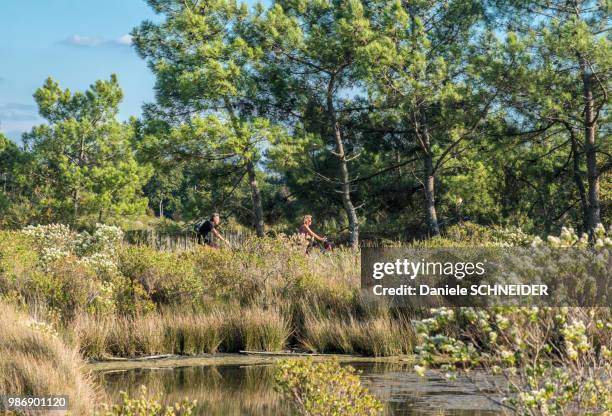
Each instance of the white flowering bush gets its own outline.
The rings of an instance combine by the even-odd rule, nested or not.
[[[454,379],[459,371],[469,375],[472,368],[483,368],[493,375],[500,377],[503,382],[493,382],[491,388],[502,397],[501,401],[491,398],[502,406],[518,415],[561,415],[570,414],[591,415],[612,413],[612,321],[610,308],[546,307],[506,307],[484,308],[434,308],[429,318],[413,322],[422,343],[417,349],[418,363],[414,370],[421,375],[441,359],[444,363],[441,368],[449,379]],[[587,234],[578,237],[572,228],[563,228],[561,234],[546,239],[534,238],[529,255],[516,258],[513,269],[523,282],[533,282],[547,275],[565,283],[573,296],[580,295],[576,288],[597,289],[597,284],[603,281],[607,289],[610,277],[610,256],[612,241],[602,225],[597,227],[591,246]]]
[[[35,278],[30,279],[29,283],[32,293],[42,293],[42,297],[53,307],[57,307],[69,314],[84,306],[91,312],[104,314],[115,312],[116,286],[112,280],[119,275],[118,266],[118,258],[120,246],[123,240],[123,232],[119,227],[97,224],[92,234],[86,231],[78,233],[70,230],[68,226],[61,224],[28,226],[20,231],[30,238],[38,255],[39,266],[44,273],[33,275]]]
[[[98,253],[104,253],[114,257],[123,240],[123,232],[119,227],[102,224],[96,224],[93,234],[90,234],[86,231],[78,234],[75,239],[75,253],[81,257],[86,257]]]
[[[568,248],[572,247],[577,248],[587,248],[589,244],[589,236],[584,232],[580,237],[576,234],[573,228],[569,228],[563,227],[559,236],[548,236],[545,242],[541,238],[537,237],[531,242],[531,247],[536,248],[548,247],[553,248]],[[612,226],[607,232],[603,224],[598,224],[594,231],[593,238],[594,242],[593,247],[596,250],[607,248],[612,248]]]
[[[555,306],[569,306],[578,305],[601,306],[610,304],[610,277],[612,273],[612,240],[607,234],[603,226],[599,225],[595,231],[593,244],[590,244],[588,234],[578,236],[572,228],[563,228],[559,236],[549,236],[545,241],[537,237],[533,240],[529,249],[521,249],[508,251],[506,257],[506,273],[504,277],[508,282],[514,279],[517,283],[546,284],[551,292],[548,305]]]
[[[61,224],[26,226],[21,232],[31,238],[40,255],[40,260],[45,269],[49,264],[68,256],[75,256],[84,264],[96,270],[112,274],[116,272],[117,252],[123,239],[123,233],[120,228],[102,224],[97,224],[92,234],[86,231],[78,233],[70,230],[68,226]]]
[[[418,363],[414,370],[421,375],[441,357],[445,363],[441,368],[449,379],[454,379],[459,371],[470,377],[470,369],[483,368],[493,375],[500,377],[503,381],[492,381],[487,388],[492,389],[503,398],[499,401],[491,396],[492,400],[519,415],[561,415],[570,414],[593,415],[612,411],[612,358],[609,335],[612,328],[609,311],[581,308],[529,308],[502,307],[489,310],[469,308],[460,308],[453,310],[442,308],[434,310],[431,318],[415,322],[416,328],[424,343],[418,349]]]
[[[46,225],[28,226],[22,229],[22,233],[30,238],[39,254],[41,263],[45,266],[55,261],[72,254],[74,249],[76,233],[71,231],[69,227],[63,224],[50,224]]]

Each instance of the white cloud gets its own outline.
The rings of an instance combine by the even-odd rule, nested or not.
[[[126,34],[114,40],[113,43],[118,44],[116,45],[130,46],[132,43],[132,36],[128,34]]]
[[[115,39],[107,40],[101,37],[89,36],[85,36],[74,34],[65,39],[61,43],[66,45],[80,47],[89,47],[112,46],[131,46],[132,42],[132,38],[130,34],[125,34]]]
[[[68,37],[62,43],[73,46],[84,47],[95,47],[103,44],[104,42],[103,38],[97,37],[87,36],[83,36],[76,34]]]

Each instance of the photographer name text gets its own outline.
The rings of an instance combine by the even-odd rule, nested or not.
[[[548,286],[543,284],[474,284],[466,286],[448,284],[434,286],[426,284],[402,284],[392,287],[387,287],[382,284],[376,284],[371,287],[373,294],[377,296],[500,296],[548,296]],[[405,279],[412,281],[419,277],[454,277],[458,282],[467,277],[482,277],[486,272],[486,260],[481,262],[435,262],[422,260],[416,261],[405,259],[397,259],[390,262],[376,262],[372,264],[372,272],[371,276],[374,281],[379,281],[384,278],[389,277]]]

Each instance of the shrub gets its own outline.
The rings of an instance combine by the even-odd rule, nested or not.
[[[164,406],[159,402],[160,396],[148,397],[146,386],[141,386],[141,396],[134,399],[130,398],[126,392],[121,391],[121,403],[112,406],[104,405],[102,411],[96,414],[99,416],[187,416],[191,415],[198,401],[190,401],[186,399],[179,403],[176,403],[172,406]]]
[[[132,282],[138,283],[146,292],[152,301],[157,304],[181,304],[197,302],[203,293],[203,286],[202,277],[197,275],[192,255],[188,253],[170,253],[160,252],[148,247],[138,246],[130,246],[121,251],[119,255],[119,272]]]
[[[495,246],[499,247],[514,246],[526,246],[530,244],[534,236],[524,233],[521,229],[517,227],[485,226],[469,222],[465,222],[447,227],[444,232],[444,236],[453,242],[463,244],[467,246]]]
[[[50,260],[54,260],[64,255],[68,255],[73,252],[75,244],[75,239],[76,235],[67,225],[61,224],[51,224],[47,225],[28,226],[21,230],[23,234],[31,238],[36,248],[40,252],[42,261]]]
[[[414,322],[424,343],[418,347],[420,364],[414,368],[420,375],[433,363],[436,356],[444,356],[447,363],[442,366],[451,380],[457,371],[481,366],[491,373],[503,377],[505,384],[492,386],[503,398],[502,405],[518,415],[606,414],[612,411],[612,345],[609,336],[612,324],[609,308],[545,308],[498,307],[489,309],[463,308],[452,309],[444,308],[434,309],[430,318]],[[533,253],[522,263],[513,268],[521,274],[532,272],[535,279],[548,274],[573,289],[590,281],[609,282],[609,263],[612,240],[605,235],[605,231],[601,225],[596,231],[591,249],[584,250],[589,245],[588,236],[579,237],[570,229],[563,228],[560,237],[550,236],[545,242],[538,238],[533,241]],[[577,251],[568,251],[569,246],[584,248]]]
[[[577,411],[581,414],[599,414],[612,411],[612,356],[609,337],[604,341],[608,345],[602,345],[600,331],[611,331],[612,324],[607,310],[599,318],[597,310],[582,308],[527,308],[506,307],[489,310],[469,308],[447,309],[443,308],[434,310],[431,318],[416,322],[419,332],[423,337],[423,345],[419,347],[419,364],[414,368],[422,375],[426,367],[432,364],[436,356],[443,355],[448,363],[441,367],[447,372],[447,377],[453,379],[458,370],[482,366],[494,375],[501,375],[507,384],[491,386],[503,397],[504,406],[521,415],[563,415]],[[458,334],[451,337],[448,333]]]
[[[304,415],[331,416],[339,415],[348,416],[360,416],[381,414],[383,407],[380,401],[370,394],[361,384],[358,376],[351,366],[341,367],[337,361],[316,363],[311,360],[294,360],[285,360],[279,364],[275,379],[277,389],[289,399],[299,414]]]
[[[0,294],[6,297],[10,297],[16,300],[22,300],[27,293],[26,283],[33,274],[38,273],[38,253],[34,250],[31,239],[19,232],[5,231],[0,231]]]
[[[58,310],[63,318],[70,318],[76,314],[78,310],[85,310],[91,301],[96,295],[98,288],[97,275],[92,268],[80,262],[74,256],[66,256],[47,263],[45,272],[32,273],[28,279],[26,296],[30,298],[30,304],[41,303],[50,308]]]
[[[153,312],[157,309],[155,304],[150,298],[149,294],[142,284],[137,281],[127,278],[122,275],[115,275],[107,284],[106,288],[109,292],[100,294],[105,296],[113,308],[119,316],[136,316],[145,315]]]
[[[101,272],[112,274],[116,272],[116,255],[123,238],[123,233],[119,228],[97,223],[92,235],[86,231],[79,233],[74,232],[67,226],[63,224],[51,224],[47,225],[28,226],[21,230],[22,234],[30,238],[39,254],[39,259],[43,268],[55,261],[71,255],[76,257],[82,262]]]

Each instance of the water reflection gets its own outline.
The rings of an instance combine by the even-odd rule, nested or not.
[[[98,372],[96,377],[110,398],[117,400],[119,391],[126,391],[133,396],[139,395],[139,385],[145,385],[151,394],[160,394],[165,404],[172,404],[186,397],[199,400],[195,414],[216,416],[235,415],[257,416],[264,415],[290,415],[291,411],[287,404],[273,388],[272,367],[268,365],[223,365],[219,366],[202,366]],[[501,414],[494,404],[483,395],[476,393],[470,381],[448,382],[437,372],[428,373],[426,378],[417,377],[407,364],[371,363],[350,363],[360,371],[364,384],[385,403],[387,415],[417,416],[433,415],[440,416],[491,416]]]

